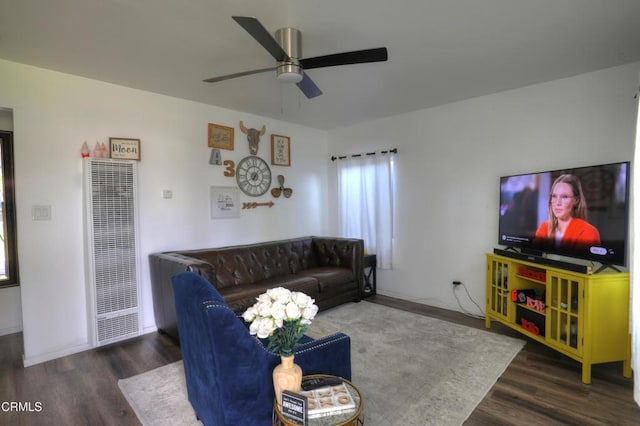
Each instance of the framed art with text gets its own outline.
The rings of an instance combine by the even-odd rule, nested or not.
[[[113,159],[136,160],[140,161],[140,139],[120,138],[110,137],[109,140],[110,157]]]
[[[211,219],[240,218],[239,192],[237,187],[210,186]]]
[[[286,136],[279,135],[273,134],[271,137],[271,164],[279,166],[291,166],[290,147],[290,138]]]
[[[223,126],[211,123],[208,123],[208,147],[229,150],[234,150],[234,128],[230,127]]]

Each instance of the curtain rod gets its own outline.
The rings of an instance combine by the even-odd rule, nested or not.
[[[363,156],[364,155],[368,156],[375,155],[376,155],[376,152],[369,152],[361,154],[356,154],[341,156],[334,156],[330,157],[331,161],[341,160],[350,157],[354,158]],[[398,151],[397,147],[392,149],[379,151],[380,154],[394,153],[395,155]]]

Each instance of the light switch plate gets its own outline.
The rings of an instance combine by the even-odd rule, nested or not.
[[[49,205],[35,205],[33,206],[32,207],[32,218],[34,221],[51,220],[51,206]]]

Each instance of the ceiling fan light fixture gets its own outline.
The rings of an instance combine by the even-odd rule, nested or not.
[[[288,63],[282,63],[277,66],[276,71],[278,81],[288,83],[296,83],[300,82],[303,78],[302,69],[299,64],[292,63],[286,62]]]
[[[302,57],[302,36],[300,31],[294,28],[287,27],[278,29],[275,33],[275,39],[282,48],[288,57],[287,60],[278,63],[276,70],[277,78],[280,82],[297,83],[301,81],[303,77],[302,68],[298,60]]]

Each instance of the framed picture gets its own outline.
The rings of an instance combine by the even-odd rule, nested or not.
[[[223,149],[230,150],[234,150],[234,128],[230,127],[223,126],[211,123],[208,123],[208,147],[213,148]]]
[[[291,166],[290,149],[290,138],[286,136],[271,134],[271,164],[279,166]]]
[[[140,147],[140,139],[120,138],[110,137],[109,140],[110,157],[113,159],[140,160],[141,156]]]
[[[211,219],[240,218],[239,193],[237,187],[210,186]]]

